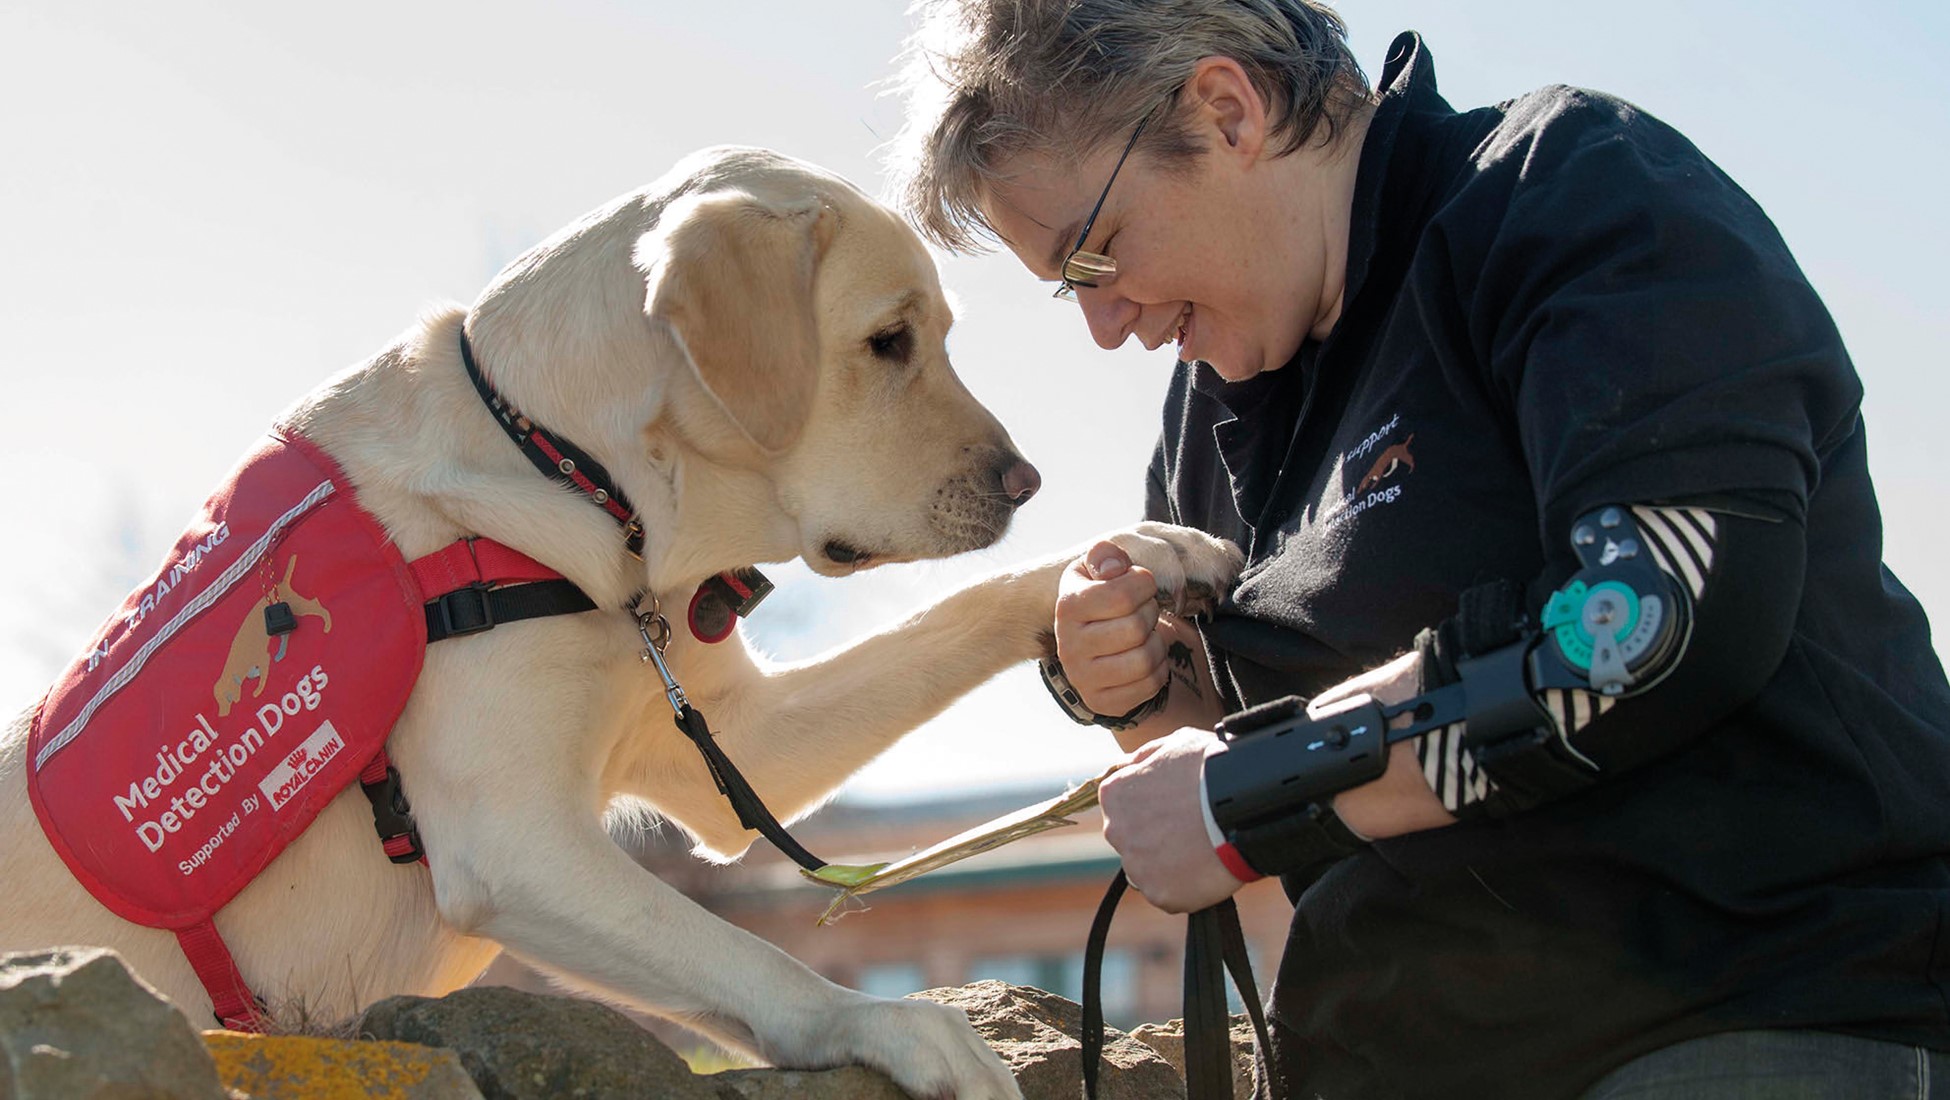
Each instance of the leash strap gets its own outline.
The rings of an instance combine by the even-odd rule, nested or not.
[[[798,843],[776,819],[715,740],[702,713],[686,702],[675,718],[676,725],[693,743],[703,757],[719,791],[727,797],[744,828],[755,830],[796,863],[807,870],[816,872],[827,864]]]
[[[1229,1097],[1232,1093],[1229,1024],[1225,991],[1224,941],[1220,928],[1220,913],[1217,906],[1189,914],[1183,960],[1183,1018],[1185,1070],[1187,1096],[1201,1099]]]
[[[1263,1069],[1270,1042],[1235,901],[1229,899],[1189,916],[1185,954],[1184,1023],[1187,1100],[1229,1100],[1233,1096],[1230,1029],[1225,990],[1228,971],[1244,1002],[1255,1030],[1256,1066],[1263,1089],[1254,1093],[1272,1100],[1284,1100],[1278,1082]],[[1105,1028],[1101,992],[1102,960],[1112,919],[1129,883],[1121,868],[1103,897],[1091,925],[1084,955],[1081,1047],[1084,1094],[1087,1100],[1097,1100]]]
[[[581,493],[610,514],[623,527],[629,552],[641,558],[645,533],[635,508],[599,462],[565,438],[547,433],[494,390],[477,365],[464,327],[459,336],[461,357],[470,381],[507,436],[542,474]],[[720,792],[729,799],[742,825],[759,833],[800,866],[813,872],[827,865],[790,836],[719,747],[700,711],[689,705],[661,657],[670,632],[659,611],[638,618],[646,643],[645,660],[654,659],[672,702],[677,727],[698,747]],[[457,614],[463,629],[438,635],[443,637],[489,629],[498,622],[591,609],[596,606],[570,584],[566,592],[543,581],[505,590],[487,590],[477,582],[428,603],[429,639],[434,641],[436,625],[451,627]],[[732,604],[735,614],[747,614],[771,586],[752,569],[753,584],[734,571],[719,575],[736,597]],[[662,638],[652,637],[653,619]]]
[[[549,434],[523,414],[493,388],[479,368],[472,353],[471,344],[463,328],[459,340],[462,361],[471,382],[497,422],[526,458],[544,475],[583,494],[608,513],[623,528],[629,553],[641,557],[645,531],[636,517],[636,510],[601,463],[565,438]]]
[[[1256,988],[1249,953],[1234,900],[1229,898],[1219,906],[1218,926],[1222,940],[1222,958],[1234,985],[1239,991],[1254,1030],[1255,1046],[1255,1074],[1262,1087],[1266,1100],[1284,1100],[1284,1087],[1271,1074],[1268,1060],[1271,1052],[1270,1035],[1263,1005]],[[1229,1017],[1221,1037],[1229,1056],[1231,1046]],[[1228,1088],[1230,1079],[1230,1070],[1228,1065]]]
[[[1121,867],[1112,880],[1093,918],[1086,944],[1083,967],[1082,1014],[1080,1042],[1084,1093],[1087,1100],[1096,1100],[1098,1077],[1105,1037],[1101,991],[1102,964],[1108,932],[1118,904],[1128,886],[1128,880]]]

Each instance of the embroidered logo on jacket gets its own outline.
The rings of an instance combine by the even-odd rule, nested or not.
[[[1415,462],[1410,449],[1415,436],[1411,433],[1403,442],[1388,447],[1377,459],[1366,476],[1361,481],[1355,490],[1357,494],[1364,493],[1386,479],[1393,476],[1405,465],[1410,474],[1415,470]]]
[[[1351,490],[1345,490],[1338,509],[1328,514],[1325,521],[1326,530],[1336,529],[1370,508],[1395,504],[1406,488],[1398,480],[1404,473],[1414,473],[1416,460],[1412,450],[1415,440],[1413,432],[1392,445],[1386,442],[1402,427],[1400,414],[1396,413],[1342,455],[1335,472],[1361,468],[1360,463],[1379,450],[1367,468],[1367,472]]]

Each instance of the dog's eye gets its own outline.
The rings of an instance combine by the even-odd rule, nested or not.
[[[906,363],[912,355],[914,342],[912,331],[907,325],[901,324],[878,332],[869,338],[868,346],[874,356],[883,360],[899,363]]]

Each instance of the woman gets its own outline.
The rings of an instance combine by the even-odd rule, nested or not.
[[[1173,911],[1207,907],[1259,874],[1283,874],[1298,909],[1273,990],[1271,1068],[1293,1096],[1917,1096],[1950,1062],[1950,692],[1919,605],[1880,564],[1880,518],[1866,468],[1856,376],[1829,317],[1762,211],[1680,135],[1615,98],[1561,87],[1462,113],[1439,96],[1429,48],[1403,34],[1371,93],[1330,10],[1305,0],[945,0],[916,43],[902,190],[913,218],[942,245],[966,249],[991,236],[1078,305],[1099,345],[1176,343],[1180,355],[1150,476],[1149,514],[1234,539],[1250,556],[1238,587],[1211,622],[1185,623],[1156,608],[1151,580],[1100,545],[1069,571],[1046,675],[1075,718],[1113,727],[1132,758],[1102,789],[1106,834],[1146,897]],[[1273,834],[1227,831],[1201,786],[1221,715],[1290,695],[1398,701],[1457,680],[1459,663],[1522,641],[1603,523],[1608,553],[1647,548],[1692,628],[1626,692],[1536,691],[1539,735],[1519,755],[1457,723],[1391,749],[1384,775],[1319,803],[1285,806]]]

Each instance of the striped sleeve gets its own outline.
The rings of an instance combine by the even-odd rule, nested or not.
[[[1634,506],[1632,510],[1649,549],[1661,569],[1687,588],[1696,605],[1701,598],[1714,567],[1719,525],[1710,511],[1695,507]],[[1426,781],[1448,811],[1454,814],[1488,797],[1495,787],[1463,744],[1467,723],[1457,721],[1418,740],[1417,753]],[[1540,701],[1567,747],[1576,754],[1574,736],[1615,706],[1617,700],[1592,692],[1557,690],[1544,691]]]

